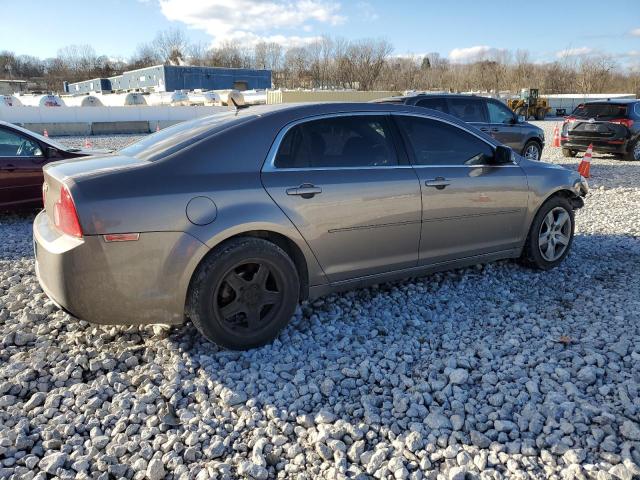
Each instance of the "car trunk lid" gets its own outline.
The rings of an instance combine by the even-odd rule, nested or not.
[[[131,157],[119,155],[107,155],[109,156],[85,157],[55,162],[46,165],[43,169],[44,176],[43,193],[43,199],[45,210],[52,223],[54,222],[54,204],[59,201],[63,184],[67,186],[76,204],[82,200],[81,193],[74,186],[79,179],[94,176],[104,175],[123,170],[142,166],[148,163]]]

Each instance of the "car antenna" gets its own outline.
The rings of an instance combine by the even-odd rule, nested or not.
[[[238,105],[238,104],[232,96],[229,96],[229,100],[232,102],[234,107],[235,107],[235,111],[236,115],[237,115],[240,109],[249,107],[247,106],[249,105]]]

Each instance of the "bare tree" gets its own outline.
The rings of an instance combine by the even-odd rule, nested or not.
[[[158,32],[151,45],[154,51],[165,64],[176,65],[184,65],[186,62],[190,45],[183,31],[179,29],[172,29]]]

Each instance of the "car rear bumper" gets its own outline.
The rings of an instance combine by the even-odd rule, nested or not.
[[[589,145],[593,144],[593,151],[604,153],[624,153],[628,150],[627,139],[609,139],[605,140],[585,137],[586,138],[577,138],[569,137],[569,139],[561,139],[561,147],[577,151],[586,151]]]
[[[35,218],[33,228],[34,249],[37,276],[44,292],[50,297],[52,301],[77,318],[100,324],[178,324],[183,321],[185,301],[190,277],[198,263],[208,250],[206,246],[188,234],[179,232],[156,232],[142,233],[138,241],[105,243],[102,236],[86,236],[80,239],[61,234],[55,229],[44,211]]]

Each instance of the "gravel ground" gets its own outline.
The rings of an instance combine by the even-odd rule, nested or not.
[[[158,327],[97,327],[70,317],[45,299],[34,274],[29,217],[0,216],[3,247],[0,256],[0,478],[133,478],[137,479],[282,478],[436,478],[441,479],[554,478],[632,479],[640,477],[640,270],[640,165],[595,155],[592,166],[591,192],[585,208],[578,212],[575,244],[564,265],[550,272],[533,272],[510,260],[329,297],[301,306],[287,329],[274,344],[245,353],[223,351],[202,340],[190,324],[169,330]],[[129,142],[133,137],[92,137],[95,147],[116,147]],[[545,159],[576,168],[579,159],[563,159],[558,149],[546,148]],[[85,139],[66,137],[62,141],[80,145]],[[551,141],[553,122],[542,122]]]

